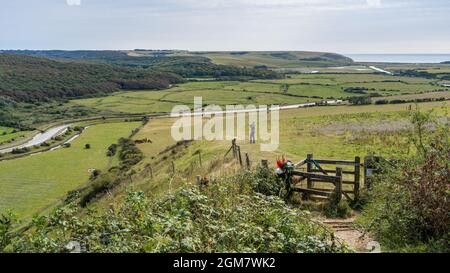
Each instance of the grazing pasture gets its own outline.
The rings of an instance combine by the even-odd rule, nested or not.
[[[60,200],[68,192],[86,183],[90,175],[89,170],[95,169],[102,170],[116,163],[117,159],[106,157],[107,148],[121,137],[128,137],[133,129],[137,128],[140,123],[134,122],[127,123],[110,123],[91,126],[78,138],[72,142],[70,148],[61,148],[57,150],[13,160],[0,162],[0,213],[12,208],[20,217],[28,217],[45,209]],[[85,149],[85,144],[90,144],[91,149]]]

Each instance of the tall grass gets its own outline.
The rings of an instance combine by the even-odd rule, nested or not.
[[[421,112],[417,109],[411,112],[411,120],[413,127],[409,133],[409,138],[412,149],[408,156],[389,162],[380,163],[381,173],[376,176],[373,185],[373,189],[367,193],[369,202],[365,208],[364,216],[359,220],[375,234],[387,250],[396,251],[419,252],[449,252],[450,216],[449,182],[450,172],[449,164],[450,160],[449,124],[436,122],[436,118],[430,113]],[[434,123],[435,127],[430,127],[429,123]]]

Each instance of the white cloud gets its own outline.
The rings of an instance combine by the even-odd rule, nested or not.
[[[207,0],[170,0],[173,2],[184,3],[199,8],[246,8],[244,7],[253,8],[280,8],[284,7],[289,8],[316,9],[323,10],[346,10],[361,9],[382,7],[382,0],[305,0]]]
[[[382,5],[382,1],[380,0],[367,0],[367,2],[368,6],[373,7],[381,7]]]
[[[81,0],[66,0],[67,5],[72,6],[80,6],[81,4]]]

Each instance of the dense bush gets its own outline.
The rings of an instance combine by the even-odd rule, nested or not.
[[[110,157],[114,156],[116,154],[117,150],[117,144],[113,144],[108,147],[107,156]]]
[[[437,98],[424,98],[412,99],[406,100],[408,99],[396,99],[389,101],[390,104],[394,104],[411,103],[418,103],[425,102],[440,101],[444,101],[447,99],[444,97],[441,97]]]
[[[119,139],[119,148],[120,146],[119,158],[121,161],[121,166],[124,167],[129,167],[134,165],[139,162],[143,159],[143,153],[137,147],[132,139],[126,138],[123,138]]]
[[[366,96],[359,96],[355,97],[349,97],[348,100],[351,104],[356,105],[367,105],[372,103],[371,98],[372,97]]]
[[[376,105],[389,104],[389,101],[385,99],[383,99],[375,101],[375,103]]]
[[[449,252],[450,216],[449,182],[450,172],[449,164],[450,160],[449,130],[448,123],[438,124],[430,113],[424,113],[417,110],[410,113],[414,126],[409,137],[413,150],[407,158],[398,159],[393,163],[384,162],[380,167],[384,172],[377,175],[372,189],[369,193],[369,203],[362,221],[369,229],[373,231],[381,242],[388,248],[398,251],[416,251]]]
[[[253,191],[267,195],[272,195],[281,197],[283,194],[282,192],[285,188],[284,182],[279,179],[273,171],[267,168],[258,167],[256,171],[252,174],[252,178],[250,182],[252,187]]]
[[[158,200],[147,198],[143,192],[133,192],[128,194],[123,203],[103,213],[88,210],[80,214],[78,206],[73,203],[59,208],[49,216],[35,217],[31,230],[21,236],[7,235],[8,239],[3,245],[3,251],[14,252],[67,252],[65,246],[72,241],[80,242],[83,251],[90,252],[295,252],[342,252],[347,251],[329,232],[309,219],[310,218],[299,210],[290,208],[278,197],[261,194],[253,191],[251,183],[255,174],[246,171],[235,176],[213,179],[207,188],[188,185],[173,193],[169,194]]]
[[[344,89],[344,92],[356,94],[366,94],[368,93],[364,91],[368,91],[369,89],[365,87],[349,87]]]
[[[26,147],[22,148],[16,148],[11,151],[12,154],[22,154],[26,153],[30,151],[30,148]]]

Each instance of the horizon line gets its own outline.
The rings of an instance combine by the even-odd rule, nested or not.
[[[336,51],[323,50],[300,50],[296,49],[284,50],[280,49],[270,50],[250,50],[240,49],[224,50],[213,50],[215,49],[207,50],[178,49],[170,48],[163,48],[159,49],[155,48],[154,49],[148,48],[121,49],[106,49],[102,48],[92,49],[94,48],[86,49],[59,49],[53,48],[41,49],[19,48],[11,48],[7,49],[0,49],[0,52],[5,51],[177,51],[200,52],[307,52],[330,53],[334,53],[344,55],[348,54],[353,55],[421,55],[450,55],[450,52],[409,52],[405,53],[385,52],[346,52],[344,53]]]

